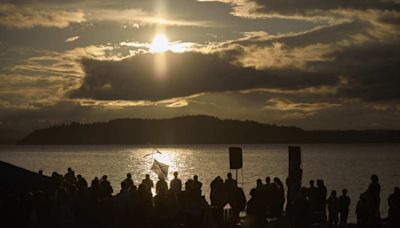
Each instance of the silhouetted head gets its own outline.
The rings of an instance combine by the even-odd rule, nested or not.
[[[197,181],[198,180],[198,176],[196,175],[194,175],[194,180]]]
[[[131,174],[129,173],[127,173],[127,178],[130,179],[131,179]]]
[[[337,194],[338,193],[334,190],[332,190],[331,195],[335,197]]]
[[[266,184],[270,184],[271,180],[271,178],[269,177],[270,176],[266,177],[265,181],[266,179]]]
[[[261,179],[257,179],[257,182],[256,180],[257,187],[262,186],[262,180]]]
[[[178,172],[176,170],[173,174],[176,179],[178,176]]]
[[[78,179],[82,179],[82,177],[79,173],[77,176]]]
[[[102,179],[105,180],[107,180],[108,176],[107,178],[107,175],[103,175]]]
[[[347,189],[343,189],[342,192],[343,195],[346,196],[348,192],[348,190]]]
[[[232,177],[232,173],[229,172],[227,175],[227,176],[230,180]]]
[[[164,177],[160,175],[159,177],[158,175],[159,180],[164,180]]]
[[[373,183],[377,183],[379,180],[378,176],[377,175],[373,175],[371,176],[371,180]]]
[[[145,176],[146,179],[149,179],[150,177],[149,173],[148,175],[147,173]]]
[[[73,171],[72,170],[71,166],[70,168],[69,166],[67,170],[69,171],[67,172],[69,172]]]
[[[314,187],[314,180],[311,180],[309,181],[310,187]]]
[[[394,193],[399,194],[400,194],[400,188],[399,187],[395,187],[394,189]]]
[[[39,170],[38,173],[39,175],[43,175],[43,170]]]
[[[56,172],[53,172],[51,176],[51,177],[56,178],[60,177],[58,176],[60,175]]]

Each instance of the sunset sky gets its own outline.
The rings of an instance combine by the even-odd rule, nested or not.
[[[28,130],[72,121],[85,122],[105,121],[118,118],[164,118],[187,115],[205,114],[222,118],[249,120],[282,125],[293,125],[307,129],[400,129],[400,1],[377,0],[165,0],[0,0],[0,127]]]

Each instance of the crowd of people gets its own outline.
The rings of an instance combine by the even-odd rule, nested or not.
[[[291,222],[291,227],[300,228],[310,227],[314,223],[325,224],[330,227],[346,226],[351,202],[346,189],[342,189],[340,197],[334,189],[329,195],[323,180],[317,180],[316,185],[312,179],[309,183],[309,187],[301,187],[296,195],[291,199],[286,198],[285,186],[279,178],[265,178],[265,182],[259,178],[256,182],[256,186],[250,192],[250,198],[247,202],[243,188],[238,187],[237,182],[229,172],[225,180],[218,175],[210,184],[210,205],[202,194],[202,183],[197,175],[183,183],[179,178],[178,172],[174,172],[174,177],[169,183],[160,176],[155,185],[149,174],[136,186],[129,172],[121,184],[121,190],[115,194],[106,174],[100,178],[95,177],[89,185],[85,178],[68,168],[67,174],[63,175],[54,172],[51,177],[52,187],[33,192],[13,193],[2,190],[0,202],[3,227],[97,227],[101,228],[146,227],[224,227],[239,223],[239,212],[246,211],[247,224],[253,227],[263,227],[269,221],[283,216]],[[372,228],[382,226],[382,221],[379,210],[380,200],[380,184],[377,176],[373,174],[368,190],[361,194],[356,209],[358,227]],[[386,223],[393,227],[400,227],[400,189],[396,188],[388,199],[389,207],[389,215]],[[154,197],[152,189],[156,190]]]

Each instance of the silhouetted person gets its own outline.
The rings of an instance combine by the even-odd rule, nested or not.
[[[236,189],[233,194],[233,199],[231,203],[232,210],[233,216],[235,222],[238,220],[240,212],[245,210],[246,204],[246,198],[242,188],[236,188]]]
[[[236,180],[232,178],[232,174],[230,173],[227,174],[227,179],[225,181],[225,187],[228,192],[232,192],[236,189],[237,185],[237,181]]]
[[[108,182],[108,177],[105,175],[101,178],[100,183],[100,189],[101,197],[106,198],[110,198],[112,193],[113,193],[113,190],[109,181]]]
[[[121,183],[121,189],[119,193],[113,198],[113,209],[115,216],[115,226],[118,227],[127,227],[129,224],[130,215],[128,214],[128,210],[131,202],[129,190],[130,188],[129,184],[127,181],[123,180]]]
[[[188,179],[185,183],[185,192],[188,193],[192,194],[194,191],[194,181],[192,179]]]
[[[100,183],[98,177],[96,177],[91,181],[91,185],[88,190],[89,190],[90,194],[90,195],[93,199],[94,200],[95,200],[100,197]]]
[[[378,176],[372,174],[371,178],[371,182],[368,188],[367,192],[367,196],[369,208],[369,223],[373,225],[371,227],[378,226],[380,222],[380,191],[381,189]]]
[[[268,187],[268,189],[267,194],[268,194],[267,198],[269,202],[267,202],[268,208],[268,217],[271,218],[276,218],[280,217],[281,213],[281,195],[279,187],[276,183],[270,183]]]
[[[140,218],[137,222],[137,227],[149,227],[150,220],[152,212],[152,194],[150,190],[148,188],[146,184],[142,183],[143,184],[140,184],[138,188],[137,207],[137,217]]]
[[[217,176],[210,184],[210,195],[211,205],[213,206],[217,206],[221,208],[224,206],[225,196],[225,191],[223,179],[219,176]]]
[[[78,176],[77,174],[77,186],[79,191],[86,191],[88,187],[87,181],[79,174]]]
[[[319,197],[318,190],[314,185],[314,180],[310,180],[309,183],[310,186],[309,187],[307,190],[307,195],[309,199],[311,210],[313,212],[318,212],[319,210],[318,205]]]
[[[39,170],[38,173],[38,174],[42,176],[43,174],[43,170]]]
[[[317,207],[318,211],[321,215],[321,221],[322,219],[325,223],[327,217],[326,216],[326,207],[327,189],[325,185],[324,186],[324,181],[319,179],[317,181],[318,198]]]
[[[250,224],[255,226],[256,228],[258,224],[259,226],[265,221],[263,220],[264,216],[263,206],[262,204],[263,202],[258,198],[260,197],[255,188],[251,189],[250,194],[251,197],[247,203],[247,207],[246,210],[249,222]]]
[[[267,200],[268,194],[266,185],[263,184],[261,179],[257,179],[256,182],[256,188],[255,188],[253,193],[254,195],[253,199],[258,201],[257,204],[257,208],[263,216],[263,217],[262,221],[267,216],[268,212],[268,204]]]
[[[77,181],[76,180],[75,174],[71,167],[69,167],[66,174],[65,173],[64,178],[67,183],[67,184],[71,185],[75,185]]]
[[[232,174],[230,173],[227,174],[227,179],[226,179],[224,184],[225,186],[225,195],[226,203],[228,203],[232,205],[232,203],[234,199],[234,193],[237,187],[237,182],[236,180],[232,178]]]
[[[164,191],[162,192],[166,193],[168,189],[168,185],[164,178],[161,176],[159,176],[159,179],[156,184],[156,193],[157,195],[160,191]]]
[[[307,189],[304,187],[300,189],[295,198],[292,210],[293,210],[293,217],[294,227],[297,228],[309,228],[311,227],[311,223],[310,218],[311,220],[311,214],[309,202],[307,198]]]
[[[156,185],[157,193],[155,197],[154,198],[154,209],[156,221],[156,227],[165,227],[168,223],[168,212],[169,210],[168,205],[167,190],[163,183],[163,187],[159,186],[160,181],[164,180],[165,184],[166,183],[164,179],[160,178]]]
[[[151,190],[154,186],[154,183],[153,182],[150,178],[150,176],[151,175],[147,174],[145,175],[145,179],[142,180],[142,184],[144,184],[148,187],[146,188],[151,194]]]
[[[367,227],[368,223],[368,218],[369,214],[367,194],[366,193],[362,193],[361,195],[360,193],[360,197],[358,202],[356,208],[357,224],[359,228],[363,228]]]
[[[389,209],[388,218],[388,222],[391,227],[400,227],[400,189],[399,187],[395,187],[394,192],[389,196],[388,201]]]
[[[199,196],[201,196],[201,192],[202,184],[198,179],[198,176],[196,175],[194,175],[193,184],[194,190],[196,195],[197,194]]]
[[[342,192],[342,194],[339,199],[339,207],[340,221],[340,225],[342,226],[347,225],[348,214],[349,214],[350,199],[347,195],[347,189],[343,189]]]
[[[335,190],[334,189],[331,193],[330,197],[327,199],[328,213],[328,222],[331,227],[336,227],[338,226],[338,222],[339,204],[339,199],[337,198],[337,194]]]
[[[132,188],[134,186],[134,182],[133,181],[130,173],[127,173],[126,178],[123,182],[125,182],[125,185],[127,188],[128,189]]]
[[[181,192],[182,190],[182,183],[180,179],[178,177],[178,172],[175,171],[173,174],[174,176],[174,180],[173,178],[170,182],[170,189],[175,195],[176,198]]]

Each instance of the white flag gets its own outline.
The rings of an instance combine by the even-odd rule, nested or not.
[[[163,179],[168,180],[168,172],[169,166],[154,159],[153,166],[152,164],[151,171],[152,171],[158,175],[160,177],[165,178]]]

